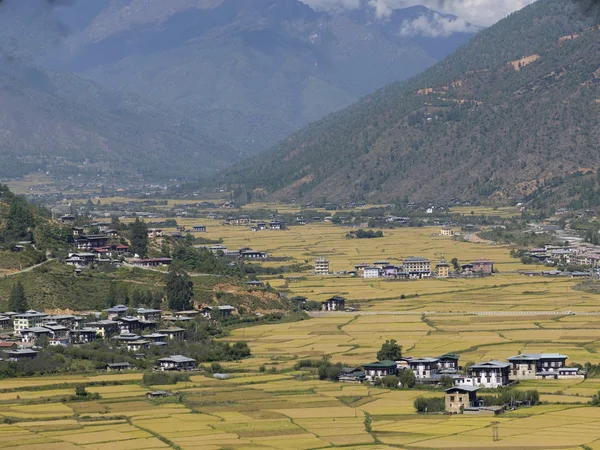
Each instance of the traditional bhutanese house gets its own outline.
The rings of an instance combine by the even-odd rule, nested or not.
[[[381,378],[392,375],[396,375],[398,370],[397,368],[397,364],[395,361],[386,360],[382,361],[376,362],[363,366],[365,373],[366,380],[373,381],[376,379]]]
[[[122,371],[129,370],[133,369],[133,367],[130,363],[126,362],[119,362],[117,363],[111,363],[107,364],[106,369],[108,371]]]
[[[345,308],[345,304],[346,298],[339,296],[334,296],[327,300],[322,303],[322,309],[325,311],[343,311]]]
[[[510,375],[510,380],[547,379],[574,378],[583,378],[583,374],[579,374],[579,369],[575,368],[567,368],[566,365],[567,356],[556,353],[547,353],[543,354],[524,354],[513,356],[506,359],[512,364]]]
[[[403,260],[403,270],[409,273],[409,278],[416,279],[427,278],[431,276],[431,262],[427,258],[419,257],[408,257]]]
[[[373,266],[368,266],[370,267],[365,267],[363,273],[363,277],[366,279],[375,279],[379,278],[381,273],[381,269],[379,267]]]
[[[165,371],[172,371],[176,370],[183,371],[194,370],[196,367],[196,362],[194,359],[190,358],[180,355],[175,355],[163,358],[162,358],[157,361],[157,369]]]
[[[153,333],[151,334],[143,335],[142,338],[152,343],[159,342],[165,342],[168,338],[167,334],[161,333]]]
[[[245,283],[248,288],[248,289],[252,290],[257,289],[261,289],[265,287],[265,283],[261,281],[255,280],[253,280]]]
[[[131,262],[132,265],[138,267],[154,267],[170,265],[172,262],[172,258],[153,258],[149,259],[145,259],[135,260]]]
[[[511,363],[494,360],[473,365],[469,368],[469,377],[473,379],[473,385],[491,388],[503,387],[509,384],[509,376],[511,367]]]
[[[140,319],[138,317],[128,316],[120,317],[116,319],[119,325],[119,329],[121,333],[131,333],[139,331],[143,329],[143,325],[140,323]]]
[[[128,312],[129,308],[128,306],[121,304],[120,304],[104,310],[102,311],[107,313],[107,317],[109,321],[117,317],[125,315]]]
[[[235,311],[235,307],[228,305],[220,305],[222,306],[217,306],[216,308],[219,312],[222,318],[223,317],[227,317],[232,315]]]
[[[103,320],[99,321],[93,322],[87,324],[87,327],[95,329],[98,336],[103,338],[107,338],[112,334],[118,332],[118,328],[119,324],[117,322],[110,320]]]
[[[32,328],[25,329],[20,331],[22,342],[27,343],[35,343],[40,339],[45,337],[49,339],[53,333],[49,329],[42,327],[30,327]]]
[[[139,339],[134,341],[130,341],[125,344],[128,350],[131,351],[137,351],[149,348],[150,342],[144,339]]]
[[[447,353],[437,358],[439,361],[439,369],[442,371],[446,371],[450,370],[457,371],[459,367],[458,363],[460,356],[455,354]]]
[[[77,335],[77,341],[80,343],[88,343],[93,342],[98,339],[97,338],[97,333],[95,328],[87,327],[78,330]]]
[[[494,269],[494,262],[490,260],[486,259],[479,259],[477,260],[472,262],[473,267],[473,271],[477,273],[490,274],[492,274]]]
[[[170,327],[172,328],[167,328],[158,330],[158,333],[166,335],[168,339],[177,340],[184,340],[185,334],[185,330],[182,328],[174,327]]]
[[[154,309],[138,308],[137,311],[137,318],[141,321],[161,321],[162,311],[158,309]]]
[[[442,225],[440,232],[440,236],[453,236],[453,229],[452,227],[448,225],[444,225],[443,227]]]
[[[19,361],[29,359],[33,359],[38,356],[38,352],[30,349],[17,349],[15,350],[10,350],[5,352],[6,355],[9,361]]]
[[[206,232],[206,226],[204,225],[197,225],[193,227],[193,231],[196,232]]]
[[[354,266],[355,268],[356,275],[359,277],[364,277],[364,270],[366,267],[370,267],[370,264],[366,263],[361,263]]]
[[[445,390],[445,411],[451,413],[459,413],[463,411],[467,408],[471,408],[476,406],[477,398],[476,393],[480,388],[477,386],[454,386]]]
[[[434,358],[427,357],[423,358],[415,358],[408,360],[409,368],[414,372],[416,379],[426,379],[434,377],[438,373],[439,365],[439,358]]]
[[[366,380],[366,375],[364,371],[360,368],[342,368],[338,379],[340,382],[353,383],[361,383]]]

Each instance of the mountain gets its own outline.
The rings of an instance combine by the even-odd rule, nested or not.
[[[58,48],[50,49],[40,63],[48,68],[72,72],[115,90],[134,93],[170,106],[195,122],[203,132],[235,149],[238,154],[250,155],[265,149],[308,123],[349,105],[364,95],[391,82],[408,78],[429,67],[467,41],[479,28],[449,15],[441,14],[420,6],[398,10],[385,19],[378,19],[366,2],[356,10],[334,13],[314,10],[297,0],[95,0],[74,2],[69,6],[55,10],[55,20],[70,32]]]
[[[598,114],[600,106],[600,34],[572,3],[559,0],[540,0],[485,30],[439,64],[406,82],[392,84],[364,98],[346,109],[304,128],[265,153],[236,167],[220,180],[237,186],[238,191],[256,198],[283,199],[391,201],[401,199],[421,200],[480,199],[489,197],[522,199],[559,194],[564,199],[574,199],[581,191],[597,197],[596,171],[600,166]]]
[[[62,176],[81,173],[125,176],[128,180],[141,177],[165,179],[177,175],[190,178],[222,168],[236,156],[231,148],[201,133],[194,124],[181,114],[161,104],[144,100],[135,95],[112,91],[93,82],[69,74],[42,70],[18,61],[0,58],[0,137],[2,135],[0,177],[16,177],[38,170],[50,171],[53,175]]]

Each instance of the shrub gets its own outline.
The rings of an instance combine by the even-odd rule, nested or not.
[[[432,413],[443,412],[445,409],[445,399],[442,397],[431,398],[427,398],[420,396],[414,400],[414,406],[418,413]]]
[[[190,375],[185,373],[178,373],[156,372],[146,372],[143,377],[143,384],[147,386],[158,385],[171,385],[181,381],[190,381]]]

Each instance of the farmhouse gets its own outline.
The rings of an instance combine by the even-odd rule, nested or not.
[[[196,232],[206,232],[206,226],[204,225],[195,225],[197,226],[193,226],[193,231]]]
[[[113,333],[117,332],[119,323],[111,320],[102,320],[100,321],[92,322],[87,324],[89,328],[95,329],[98,336],[105,338],[109,337]]]
[[[511,365],[510,363],[494,360],[473,365],[469,368],[469,377],[472,378],[474,386],[482,386],[488,388],[496,388],[505,386],[509,384],[509,377]]]
[[[119,329],[121,333],[132,333],[143,329],[143,325],[140,323],[140,319],[138,317],[126,316],[124,317],[120,317],[116,319]]]
[[[172,258],[153,258],[149,259],[145,259],[135,260],[131,262],[132,265],[138,267],[154,267],[170,265],[172,262]]]
[[[168,339],[181,341],[184,340],[185,334],[185,330],[182,328],[175,327],[171,327],[171,328],[162,329],[158,330],[158,333],[166,335]]]
[[[453,236],[454,234],[453,229],[452,227],[448,225],[444,225],[443,227],[442,225],[440,232],[440,236]]]
[[[445,411],[451,413],[460,413],[465,409],[475,407],[477,399],[475,393],[479,390],[479,386],[454,386],[445,390]]]
[[[196,362],[194,359],[190,358],[180,355],[174,355],[168,357],[162,358],[157,361],[157,370],[167,371],[178,370],[182,371],[195,370],[196,368]]]
[[[9,361],[18,361],[37,358],[38,352],[30,349],[17,349],[15,350],[6,351],[5,353]]]
[[[511,363],[510,380],[544,379],[551,378],[555,379],[566,378],[583,378],[583,375],[579,373],[579,369],[575,368],[567,368],[566,365],[567,356],[559,354],[520,354],[506,359]]]
[[[419,257],[408,257],[403,262],[403,270],[408,273],[410,278],[415,279],[427,278],[431,276],[431,264],[429,260],[425,258]]]
[[[111,363],[107,364],[106,370],[109,371],[121,371],[130,370],[134,368],[130,363],[126,362],[120,362],[116,363]]]
[[[41,338],[50,338],[52,334],[50,330],[44,327],[30,327],[32,328],[23,329],[20,333],[22,342],[27,343],[34,343],[38,342]]]
[[[265,283],[261,281],[255,280],[247,282],[246,281],[246,286],[248,286],[249,290],[258,289],[262,289],[265,287]]]
[[[87,236],[81,236],[75,240],[76,247],[80,250],[91,250],[96,248],[105,247],[108,242],[108,237],[99,235],[89,235]]]
[[[322,309],[325,311],[343,311],[345,308],[345,304],[346,298],[339,296],[334,296],[322,303]]]
[[[396,266],[390,265],[386,265],[382,267],[382,274],[384,278],[389,279],[394,279],[398,278],[398,269]]]
[[[97,334],[96,329],[90,327],[88,328],[83,328],[78,331],[78,337],[77,339],[79,343],[88,343],[96,341],[97,337]]]
[[[239,257],[242,259],[266,259],[268,256],[266,252],[257,251],[251,250],[244,250],[239,252]]]
[[[486,259],[479,259],[477,260],[472,262],[473,268],[473,272],[485,274],[492,274],[494,269],[494,262],[490,260]]]
[[[458,362],[459,360],[459,355],[448,353],[438,357],[440,370],[445,371],[457,371],[459,368]]]
[[[408,365],[415,375],[416,379],[428,379],[432,378],[437,375],[439,367],[439,358],[414,358],[408,360]]]
[[[283,222],[279,221],[272,221],[270,224],[270,229],[273,230],[282,230],[285,226],[285,224]]]
[[[361,263],[354,266],[355,268],[356,275],[360,277],[364,277],[364,270],[366,267],[370,267],[371,266],[367,263]]]
[[[232,315],[235,310],[236,309],[232,306],[228,305],[224,305],[220,306],[215,307],[219,312],[222,318],[223,317],[228,317]]]
[[[355,383],[362,383],[366,378],[365,372],[359,368],[342,368],[338,379],[340,382]]]
[[[397,364],[395,361],[385,360],[383,361],[375,362],[364,366],[365,376],[367,380],[371,381],[388,376],[397,374]]]
[[[155,309],[137,308],[137,317],[140,321],[149,322],[155,322],[161,320],[162,312],[161,310]]]

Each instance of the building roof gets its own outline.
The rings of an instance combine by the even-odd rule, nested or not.
[[[380,361],[364,365],[365,370],[366,369],[382,369],[397,368],[397,364],[395,361],[387,360],[382,360],[384,361]]]
[[[473,365],[469,368],[474,369],[478,369],[497,368],[506,368],[510,367],[510,363],[494,360],[490,361]]]
[[[125,305],[121,304],[110,308],[103,310],[105,312],[114,313],[118,313],[126,311],[130,308],[129,307]]]
[[[418,363],[434,363],[439,361],[439,359],[437,358],[425,357],[423,358],[414,358],[408,361],[409,364]]]
[[[534,360],[535,361],[546,359],[568,359],[568,356],[557,353],[545,353],[541,354],[523,354],[512,356],[506,359],[509,361],[517,361],[521,360],[528,361]]]
[[[29,333],[27,332],[36,333],[50,333],[51,331],[50,329],[43,327],[29,327],[31,328],[24,329],[20,332],[23,333]]]
[[[456,385],[454,386],[444,390],[445,393],[458,392],[460,391],[465,392],[475,392],[479,390],[481,388],[478,386],[465,385],[459,386]]]
[[[460,356],[456,354],[446,353],[446,354],[439,356],[438,359],[450,359],[458,361],[460,358]]]
[[[192,362],[196,362],[196,360],[191,358],[186,357],[181,355],[173,355],[171,356],[162,358],[157,361],[162,362],[170,362],[179,363]]]
[[[161,329],[157,331],[160,333],[164,333],[166,334],[178,332],[184,332],[185,330],[186,329],[175,327],[170,327],[172,328]]]
[[[116,363],[111,363],[107,364],[107,367],[113,368],[124,367],[131,367],[131,364],[127,362],[118,362]]]
[[[410,262],[430,262],[427,258],[421,257],[408,257],[403,260],[405,262],[403,263]]]
[[[38,353],[39,352],[29,349],[18,349],[14,350],[11,350],[6,352],[6,354],[14,356],[25,355],[34,355]]]
[[[235,310],[235,307],[228,305],[224,305],[220,306],[217,306],[217,309],[223,311],[231,311]]]
[[[15,315],[14,318],[17,319],[24,319],[39,318],[46,317],[49,315],[47,314],[34,311],[28,311],[28,312],[20,314]]]

